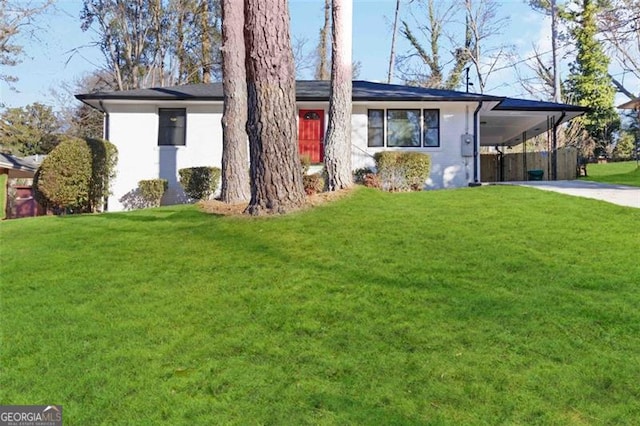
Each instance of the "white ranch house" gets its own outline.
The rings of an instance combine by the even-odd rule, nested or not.
[[[352,169],[374,166],[373,153],[384,150],[402,150],[429,153],[432,160],[432,172],[424,188],[451,188],[480,184],[480,146],[513,146],[548,130],[550,123],[561,124],[583,113],[587,109],[571,105],[523,100],[479,94],[359,81],[353,81],[352,133]],[[105,121],[104,137],[117,146],[119,154],[117,174],[108,203],[108,211],[124,210],[123,197],[135,189],[141,179],[163,178],[169,180],[169,188],[163,203],[170,204],[184,201],[184,195],[178,182],[178,169],[197,166],[221,166],[223,93],[221,83],[213,83],[76,95],[77,99],[104,113]],[[327,123],[329,88],[329,81],[297,81],[296,86],[298,130],[300,152],[311,157],[313,162],[320,163],[323,159],[323,141]]]

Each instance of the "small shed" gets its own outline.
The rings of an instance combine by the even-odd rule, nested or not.
[[[35,216],[45,213],[35,200],[32,187],[33,183],[33,178],[44,156],[37,156],[29,158],[24,158],[5,153],[0,153],[0,174],[3,184],[1,188],[3,204],[0,207],[5,214],[1,216],[8,218],[15,218]]]

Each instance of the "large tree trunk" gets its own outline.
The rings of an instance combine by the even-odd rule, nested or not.
[[[553,86],[554,102],[558,103],[562,103],[561,86],[560,71],[558,63],[557,40],[558,42],[558,21],[556,4],[556,0],[550,0],[550,8],[552,28],[552,48],[553,70],[553,75],[554,81]]]
[[[331,85],[331,92],[328,129],[325,141],[325,167],[327,175],[327,190],[332,191],[352,186],[351,153],[351,123],[352,101],[352,62],[351,58],[352,42],[352,0],[333,0],[332,16],[333,20]]]
[[[247,96],[245,66],[244,37],[244,11],[243,4],[237,0],[222,0],[222,63],[224,102],[222,122],[223,136],[221,201],[228,203],[247,202],[250,198],[250,190],[248,168],[248,142],[245,128],[247,120]]]
[[[247,131],[249,138],[251,189],[251,201],[245,212],[252,215],[283,213],[301,207],[305,200],[297,142],[296,126],[295,75],[290,39],[288,6],[286,0],[245,0],[245,37],[248,107]]]
[[[392,38],[390,51],[389,66],[387,79],[387,83],[391,83],[393,76],[395,57],[395,50],[397,29],[398,21],[400,6],[400,0],[396,0],[393,29],[392,32]]]
[[[324,11],[324,23],[321,29],[317,51],[317,63],[315,75],[315,80],[330,80],[330,73],[328,68],[327,47],[331,20],[330,19],[330,13],[331,9],[330,0],[325,0]]]
[[[211,26],[209,6],[208,0],[202,0],[199,10],[199,16],[202,35],[201,46],[202,83],[211,83],[212,54],[211,51]],[[238,5],[239,10],[241,5]],[[242,29],[242,22],[240,27]],[[242,48],[243,44],[239,47]]]

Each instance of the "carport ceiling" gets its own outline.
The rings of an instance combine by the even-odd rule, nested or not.
[[[507,98],[492,110],[480,112],[480,145],[485,146],[514,146],[545,132],[556,122],[560,119],[560,124],[568,121],[586,112],[587,108],[564,104],[530,101]]]

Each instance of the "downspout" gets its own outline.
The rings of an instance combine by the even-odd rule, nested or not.
[[[552,180],[557,180],[557,130],[559,125],[566,116],[566,112],[563,110],[558,121],[554,121],[553,131],[552,144]]]
[[[103,101],[100,99],[99,104],[100,108],[103,113],[103,139],[108,141],[109,139],[110,117],[108,112],[104,106]],[[109,197],[107,194],[104,198],[102,210],[104,212],[108,212]]]
[[[479,132],[479,112],[483,105],[483,101],[480,100],[478,106],[474,112],[474,162],[473,183],[470,183],[469,186],[480,186],[478,165],[479,150],[478,148],[480,143]]]
[[[103,126],[103,137],[105,140],[109,140],[109,136],[110,120],[109,112],[105,108],[102,100],[99,101],[100,108],[104,115]]]

